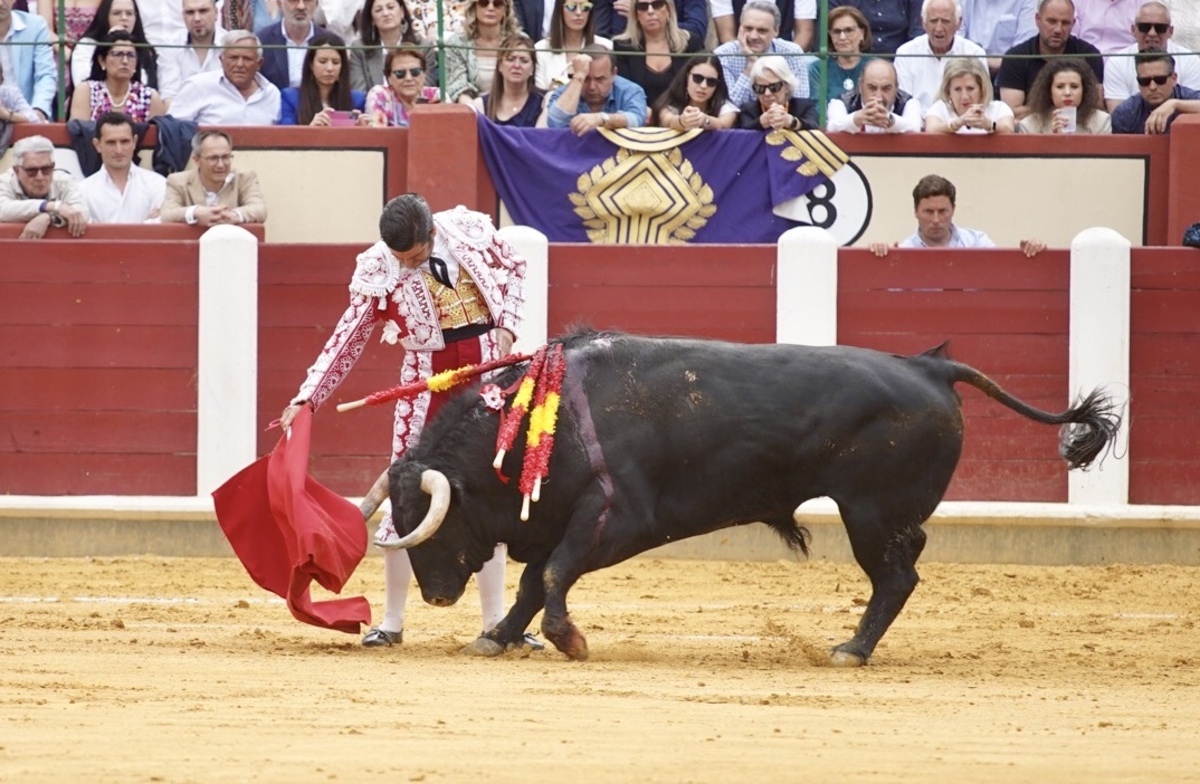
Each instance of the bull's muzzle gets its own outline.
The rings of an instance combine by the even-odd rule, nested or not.
[[[439,470],[427,469],[421,475],[421,489],[431,497],[429,509],[424,518],[415,530],[394,543],[378,545],[386,549],[407,549],[418,545],[432,537],[440,527],[448,511],[451,495],[448,479]],[[397,514],[398,510],[393,510],[393,515]]]

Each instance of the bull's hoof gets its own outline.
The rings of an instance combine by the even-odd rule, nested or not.
[[[833,649],[830,655],[830,662],[833,667],[846,668],[860,667],[866,665],[866,658],[854,653],[836,649]]]
[[[460,653],[464,655],[486,657],[495,657],[504,653],[505,649],[503,645],[485,636],[481,636],[461,649]]]

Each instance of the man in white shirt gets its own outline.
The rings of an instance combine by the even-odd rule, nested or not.
[[[1173,39],[1174,30],[1170,10],[1164,3],[1152,0],[1139,8],[1131,28],[1135,43],[1105,58],[1104,96],[1109,114],[1125,100],[1138,93],[1135,53],[1151,49],[1162,49],[1175,58],[1177,84],[1193,90],[1200,90],[1200,56],[1188,53],[1188,48],[1175,43]]]
[[[913,191],[914,211],[918,224],[917,232],[896,244],[896,248],[996,248],[995,244],[985,232],[956,226],[953,222],[956,205],[956,188],[950,181],[937,175],[927,175],[920,180]],[[1046,248],[1045,243],[1035,239],[1027,239],[1020,242],[1020,248],[1027,257],[1033,257]],[[887,256],[890,247],[885,243],[871,243],[870,250],[878,257]]]
[[[187,29],[186,36],[176,41],[177,47],[158,49],[158,78],[160,95],[167,104],[177,95],[183,83],[190,77],[203,72],[217,71],[221,69],[220,54],[215,42],[224,37],[224,31],[219,27],[216,0],[182,0],[182,10]]]
[[[922,128],[922,108],[919,102],[898,88],[896,70],[887,59],[873,59],[868,62],[860,75],[856,89],[828,103],[827,130],[831,132],[870,133],[905,133],[920,132]]]
[[[136,135],[133,121],[124,113],[108,112],[97,119],[93,144],[100,156],[103,165],[98,171],[84,180],[80,187],[91,223],[143,223],[159,217],[166,189],[166,178],[135,164]]]
[[[783,15],[790,9],[792,34],[791,40],[807,51],[813,50],[815,22],[817,14],[816,0],[774,0]],[[709,0],[710,14],[719,42],[723,44],[736,38],[738,25],[737,20],[746,0]],[[783,20],[783,27],[789,26],[787,20]]]
[[[895,62],[900,88],[918,100],[923,107],[931,107],[939,98],[943,68],[949,56],[973,55],[977,57],[986,69],[988,65],[985,51],[981,46],[957,34],[962,20],[962,10],[956,0],[925,0],[922,9],[922,23],[926,33],[904,44],[897,49]]]
[[[186,81],[173,101],[168,113],[173,117],[198,123],[203,126],[219,125],[234,126],[262,126],[278,123],[281,99],[279,90],[259,73],[262,55],[257,37],[249,31],[235,30],[225,34],[220,58],[222,70],[197,74]]]
[[[146,37],[150,44],[156,47],[177,43],[186,33],[186,28],[178,0],[137,0],[136,4],[139,17]]]

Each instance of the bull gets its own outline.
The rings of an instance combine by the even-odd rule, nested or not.
[[[871,581],[872,592],[854,636],[830,650],[833,665],[863,666],[919,582],[915,565],[927,539],[922,525],[941,501],[961,456],[964,423],[955,383],[964,382],[1028,419],[1060,427],[1060,453],[1072,469],[1086,467],[1109,448],[1122,420],[1110,396],[1097,389],[1061,414],[1039,410],[1012,396],[979,371],[949,358],[944,345],[911,357],[858,348],[739,344],[590,332],[563,338],[566,369],[549,479],[527,522],[519,521],[522,497],[514,484],[501,483],[491,467],[499,419],[475,394],[461,394],[446,404],[415,447],[387,470],[389,492],[401,547],[407,548],[424,600],[436,606],[453,605],[500,541],[524,567],[516,600],[505,618],[476,642],[476,651],[492,656],[519,642],[534,616],[544,609],[541,630],[570,659],[587,659],[588,643],[569,615],[566,595],[580,577],[666,543],[738,525],[765,523],[794,551],[808,555],[810,534],[795,518],[795,509],[805,500],[825,496],[836,502],[856,560]],[[521,449],[505,457],[504,473],[520,474]],[[519,369],[510,369],[505,384],[519,376]]]

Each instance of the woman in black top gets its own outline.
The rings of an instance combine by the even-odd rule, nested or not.
[[[778,130],[819,130],[819,120],[815,103],[808,99],[793,97],[798,81],[790,69],[785,58],[777,55],[758,57],[752,67],[750,75],[752,89],[757,98],[741,106],[738,128],[773,131]]]
[[[536,52],[533,42],[528,36],[520,33],[507,36],[500,45],[491,90],[476,100],[476,109],[497,124],[534,128],[542,108],[543,92],[535,88]]]
[[[613,39],[613,48],[616,58],[618,74],[642,86],[646,93],[647,104],[652,105],[668,88],[678,72],[683,68],[689,58],[678,55],[702,51],[703,40],[693,40],[689,33],[678,26],[675,4],[669,0],[637,0],[629,17],[625,33]]]

